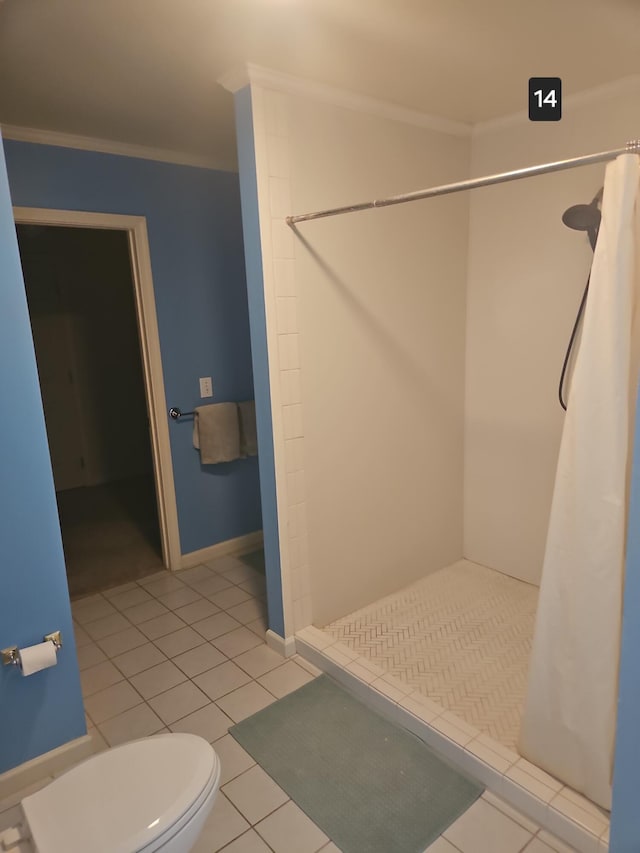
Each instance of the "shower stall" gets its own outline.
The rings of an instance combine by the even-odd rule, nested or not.
[[[256,82],[236,96],[245,235],[258,240],[260,267],[253,247],[247,246],[249,300],[256,376],[261,352],[268,355],[270,400],[258,413],[259,445],[273,449],[274,500],[268,512],[277,511],[277,530],[265,531],[270,617],[273,644],[287,651],[292,643],[335,674],[349,676],[363,697],[382,710],[383,701],[419,720],[421,734],[454,761],[471,760],[485,783],[579,849],[607,850],[609,814],[518,752],[556,469],[565,414],[557,398],[564,356],[568,356],[561,396],[571,409],[571,381],[581,324],[572,335],[590,269],[607,156],[572,170],[534,173],[525,180],[480,184],[471,192],[450,192],[432,200],[286,224],[288,216],[409,190],[455,184],[469,174],[491,176],[573,157],[580,152],[613,150],[640,127],[640,100],[626,89],[603,98],[596,112],[580,104],[565,112],[561,128],[533,127],[518,120],[482,127],[470,137],[464,128],[434,120],[419,126],[307,97],[299,91],[277,92]],[[270,473],[263,453],[261,475]]]

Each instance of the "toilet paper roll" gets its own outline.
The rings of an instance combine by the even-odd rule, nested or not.
[[[52,642],[47,641],[39,644],[24,648],[18,651],[19,660],[23,676],[29,676],[43,669],[55,666],[57,662],[56,648]]]

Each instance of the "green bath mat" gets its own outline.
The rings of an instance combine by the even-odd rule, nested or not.
[[[478,798],[483,789],[447,765],[418,738],[375,713],[327,677],[320,677],[231,728],[230,733],[344,853],[420,853]]]

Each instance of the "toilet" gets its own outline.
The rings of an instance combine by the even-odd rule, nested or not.
[[[0,850],[25,851],[25,839],[29,838],[33,853],[184,853],[192,849],[212,808],[219,787],[221,768],[219,760],[210,744],[202,738],[190,734],[173,733],[157,735],[126,743],[95,755],[76,766],[21,802],[24,820],[20,825],[0,833]]]

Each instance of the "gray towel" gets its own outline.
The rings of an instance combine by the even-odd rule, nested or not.
[[[200,450],[201,464],[215,464],[234,460],[240,458],[240,437],[238,411],[236,403],[217,403],[195,408],[194,421],[193,441],[194,447]]]
[[[240,455],[243,457],[257,455],[258,451],[257,442],[257,435],[255,405],[254,400],[238,403],[238,413],[240,428]]]

